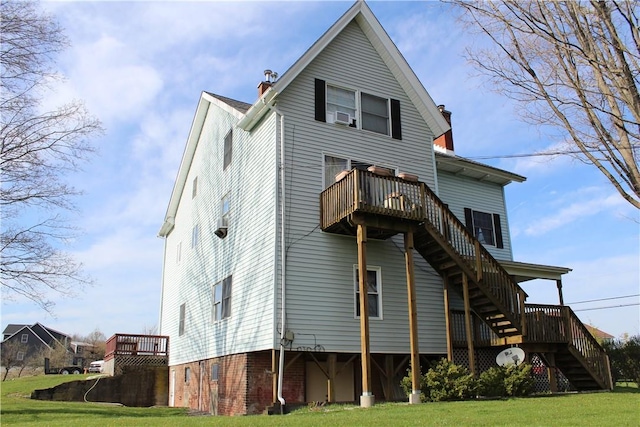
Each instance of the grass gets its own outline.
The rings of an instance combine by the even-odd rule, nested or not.
[[[22,378],[3,382],[0,391],[0,421],[1,425],[82,427],[91,426],[190,426],[361,426],[381,425],[388,426],[512,426],[516,425],[535,426],[601,426],[605,425],[626,426],[640,426],[640,391],[637,387],[620,386],[612,393],[570,394],[506,400],[430,403],[414,405],[395,403],[376,404],[373,408],[364,409],[351,405],[331,405],[319,408],[303,408],[284,416],[262,416],[230,417],[189,416],[184,408],[132,408],[92,403],[39,401],[28,399],[32,390],[51,387],[66,381],[88,378],[88,375],[72,376],[57,376],[53,375]]]

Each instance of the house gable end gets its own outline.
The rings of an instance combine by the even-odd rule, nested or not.
[[[449,126],[438,110],[436,105],[404,58],[377,19],[364,1],[358,1],[312,45],[276,83],[263,94],[261,98],[247,112],[244,119],[239,122],[237,126],[249,132],[269,110],[268,106],[276,101],[278,94],[283,92],[336,37],[353,21],[357,22],[364,33],[396,79],[426,121],[434,136],[438,136],[449,130]]]

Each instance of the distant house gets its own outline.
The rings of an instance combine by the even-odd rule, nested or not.
[[[26,360],[31,357],[40,353],[44,350],[52,350],[60,346],[66,349],[69,354],[68,364],[81,367],[84,363],[84,352],[90,344],[72,341],[70,336],[66,334],[47,327],[39,323],[32,324],[34,325],[10,324],[3,330],[3,340],[0,344],[0,348],[4,348],[9,343],[17,343],[19,347],[17,355],[17,361]]]
[[[593,326],[588,324],[584,324],[587,329],[598,341],[613,340],[615,337],[612,335]]]
[[[406,400],[398,383],[410,367],[414,375],[410,402],[419,403],[418,373],[432,361],[445,356],[477,373],[496,364],[496,354],[516,344],[529,355],[538,354],[547,366],[559,368],[576,390],[610,389],[605,352],[586,330],[573,311],[562,303],[561,276],[571,269],[513,260],[504,187],[525,177],[459,156],[454,150],[450,111],[436,105],[365,2],[358,1],[278,79],[268,70],[258,88],[258,99],[252,105],[203,91],[197,107],[178,174],[159,235],[165,239],[159,333],[170,337],[169,370],[169,403],[222,415],[251,414],[288,404],[317,401],[356,402],[369,407],[376,400]],[[560,292],[560,305],[530,304],[520,283],[535,279],[553,280]],[[491,130],[491,119],[478,110],[478,134]],[[551,371],[548,387],[553,391],[557,382]]]

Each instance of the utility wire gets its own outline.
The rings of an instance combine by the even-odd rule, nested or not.
[[[640,294],[635,294],[631,295],[613,297],[588,300],[580,301],[576,302],[566,303],[568,305],[572,305],[585,303],[594,302],[605,301],[610,300],[627,298],[636,297],[640,296]]]
[[[603,309],[616,308],[640,305],[640,303],[632,303],[630,304],[625,304],[614,306],[607,306],[601,307],[587,308],[575,310],[573,310],[574,312],[583,311],[587,311]]]

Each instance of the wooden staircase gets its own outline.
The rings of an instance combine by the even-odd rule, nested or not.
[[[497,336],[502,338],[527,334],[524,312],[524,301],[527,295],[522,289],[441,200],[425,185],[426,221],[414,234],[414,246],[418,253],[447,281],[449,286],[463,294],[466,281],[470,308],[484,321]]]
[[[450,287],[467,296],[471,310],[485,323],[498,338],[503,338],[520,336],[520,343],[554,343],[553,358],[556,366],[577,390],[595,390],[611,388],[609,367],[605,351],[596,341],[569,307],[552,306],[558,310],[552,322],[536,324],[530,313],[543,306],[525,304],[526,293],[437,196],[425,184],[426,221],[414,235],[414,247],[444,279]],[[530,322],[532,330],[531,340],[526,333]]]

